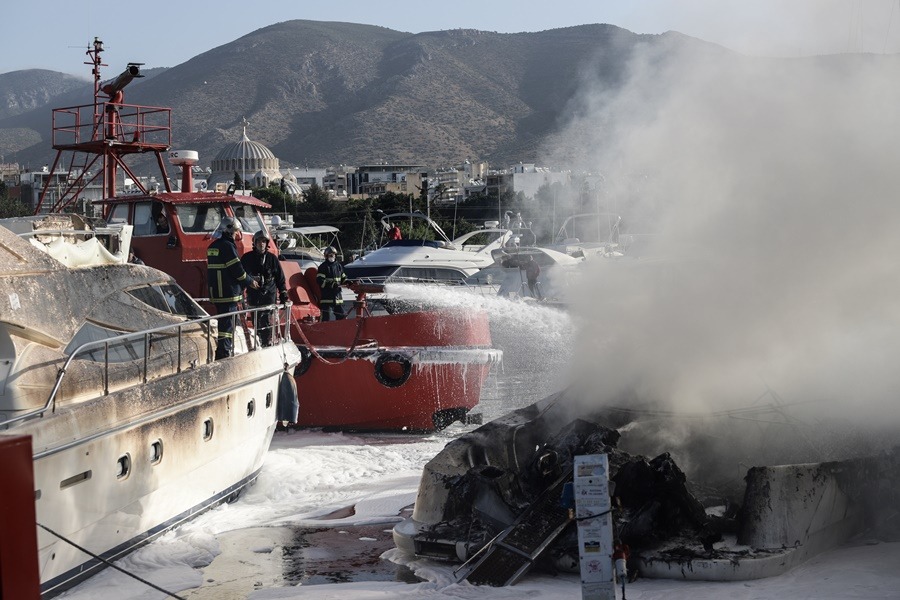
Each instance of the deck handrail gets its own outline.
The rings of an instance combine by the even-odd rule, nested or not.
[[[77,347],[69,356],[58,372],[54,386],[46,402],[41,408],[0,421],[0,428],[6,428],[15,423],[37,416],[41,416],[53,407],[64,377],[72,361],[87,350],[104,349],[104,360],[103,395],[109,395],[109,346],[113,344],[133,339],[143,338],[144,346],[143,361],[143,371],[141,377],[141,384],[148,382],[148,364],[150,335],[177,330],[177,359],[176,374],[182,372],[181,357],[183,328],[187,326],[198,325],[227,316],[232,316],[238,319],[243,315],[253,314],[254,331],[257,330],[257,316],[261,311],[284,310],[281,320],[282,327],[281,344],[290,342],[289,330],[291,302],[283,304],[242,309],[231,312],[191,319],[181,322],[143,330],[85,343]],[[212,339],[208,330],[206,334],[207,346],[206,364],[213,362]],[[259,350],[259,346],[252,348],[248,347],[248,351]]]

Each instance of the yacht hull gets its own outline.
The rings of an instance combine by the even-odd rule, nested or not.
[[[32,435],[41,586],[43,597],[52,597],[104,568],[105,564],[57,537],[48,529],[106,560],[114,561],[172,527],[237,494],[257,477],[274,431],[278,386],[285,362],[281,348],[276,347],[239,355],[229,360],[212,363],[59,409],[45,417],[21,424],[9,433]]]

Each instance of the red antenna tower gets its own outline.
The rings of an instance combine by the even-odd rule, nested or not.
[[[125,162],[124,157],[133,154],[154,153],[167,191],[171,189],[162,156],[171,146],[171,109],[167,108],[124,104],[124,89],[133,79],[141,77],[140,69],[143,63],[129,63],[124,71],[113,79],[103,82],[101,75],[103,44],[99,38],[95,38],[85,54],[91,59],[83,64],[91,65],[94,82],[94,104],[54,109],[52,119],[52,143],[56,156],[42,189],[35,213],[63,211],[74,205],[89,186],[102,179],[101,199],[116,197],[117,171],[122,170],[144,194],[149,193]],[[54,176],[58,166],[65,163],[65,182]]]

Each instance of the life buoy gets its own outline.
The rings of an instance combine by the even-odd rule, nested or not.
[[[294,377],[300,377],[308,371],[312,361],[312,353],[307,347],[298,345],[298,349],[301,355],[301,359],[295,368],[294,373]]]
[[[375,363],[374,372],[376,379],[383,385],[387,387],[398,387],[403,385],[410,377],[412,366],[411,360],[407,355],[396,352],[387,352],[380,355]]]

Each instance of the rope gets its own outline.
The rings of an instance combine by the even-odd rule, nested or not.
[[[343,358],[335,361],[331,361],[321,356],[309,341],[304,332],[299,321],[291,314],[291,322],[296,325],[297,330],[302,340],[313,356],[322,362],[329,365],[337,365],[341,364],[350,358],[351,353],[355,350],[359,341],[365,317],[356,317],[357,321],[357,327],[354,339]]]
[[[65,542],[88,555],[98,560],[108,566],[140,582],[177,600],[186,600],[185,598],[168,591],[140,577],[121,568],[107,560],[70,540],[51,529],[37,522],[38,526]]]

